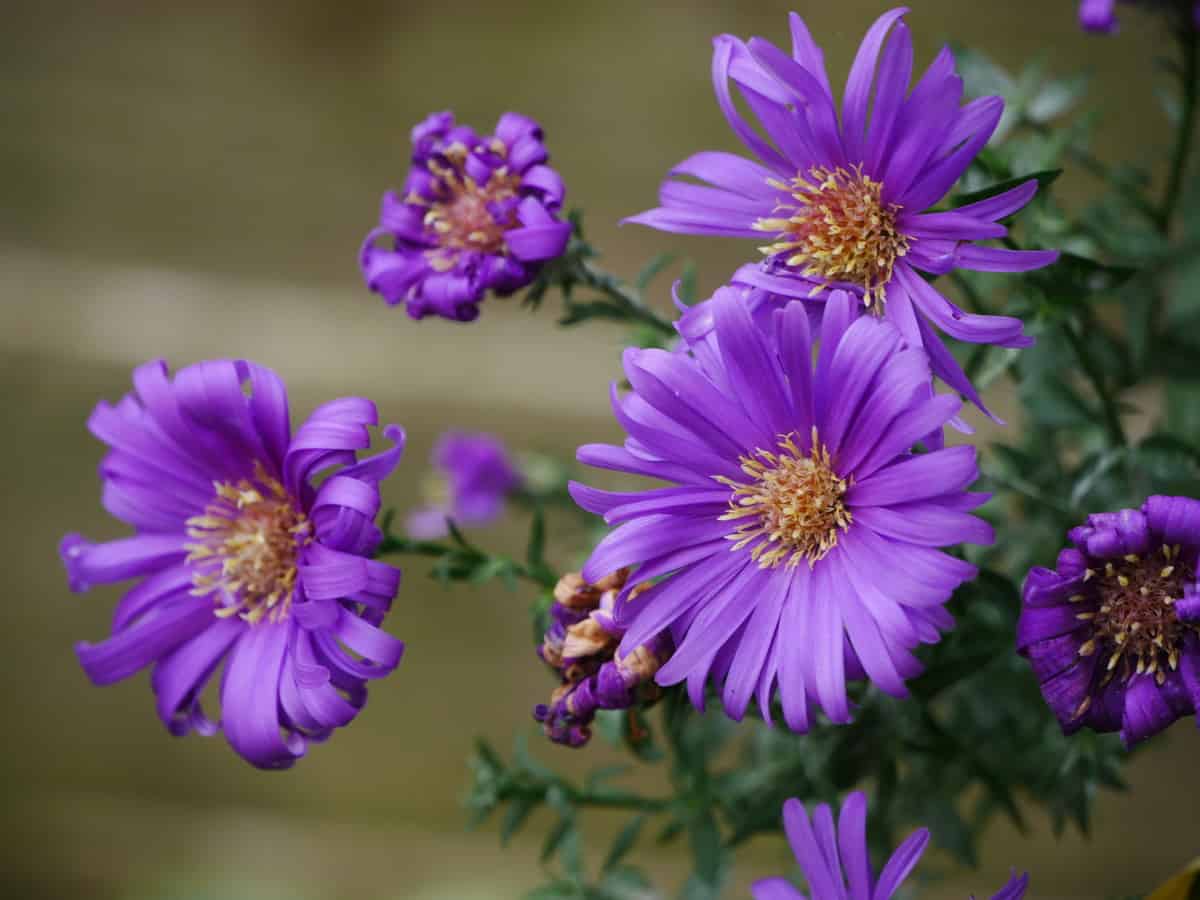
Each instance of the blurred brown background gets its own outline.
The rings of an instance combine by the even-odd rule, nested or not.
[[[549,686],[529,647],[525,595],[442,589],[424,579],[425,562],[412,562],[390,628],[410,643],[401,671],[375,689],[362,718],[287,774],[255,772],[217,740],[172,740],[159,726],[145,678],[104,690],[89,687],[73,659],[72,642],[104,635],[115,591],[69,595],[54,552],[60,534],[73,529],[103,539],[120,533],[100,512],[94,469],[102,450],[83,428],[93,403],[125,392],[132,364],[159,355],[178,365],[211,356],[248,356],[279,369],[293,388],[293,416],[334,395],[367,393],[409,430],[411,451],[386,498],[403,509],[414,503],[432,438],[448,425],[496,431],[517,447],[569,454],[579,442],[615,437],[604,388],[616,368],[620,334],[603,324],[556,334],[556,300],[537,315],[491,299],[477,324],[414,323],[362,289],[354,258],[383,190],[403,178],[410,125],[429,111],[448,107],[482,129],[511,107],[543,121],[554,160],[612,269],[630,276],[653,252],[675,248],[700,258],[701,290],[711,290],[751,249],[740,242],[681,240],[615,223],[650,204],[666,167],[699,148],[735,148],[709,93],[709,37],[720,31],[786,40],[786,10],[804,13],[841,78],[865,27],[884,7],[878,2],[638,3],[512,2],[234,4],[78,2],[4,4],[0,37],[0,364],[3,374],[6,602],[0,615],[0,681],[8,735],[0,754],[0,892],[16,898],[509,898],[543,880],[536,863],[539,822],[503,853],[491,826],[467,835],[459,805],[471,737],[482,732],[505,748]],[[1200,736],[1182,722],[1131,767],[1132,793],[1099,798],[1092,844],[1073,835],[1056,842],[1043,820],[1027,842],[999,826],[989,837],[983,870],[931,886],[922,896],[956,898],[997,885],[1011,863],[1036,872],[1032,897],[1101,897],[1144,892],[1200,849]],[[1040,52],[1059,73],[1088,66],[1109,115],[1099,155],[1139,157],[1157,146],[1162,123],[1147,90],[1161,36],[1131,13],[1117,39],[1088,38],[1077,30],[1072,0],[916,0],[910,20],[922,65],[947,38],[979,48],[1013,68]],[[766,840],[741,856],[730,896],[744,896],[749,879],[786,868],[783,844]],[[678,883],[683,863],[674,852],[645,848],[639,854],[667,888]],[[599,743],[587,756],[534,743],[541,757],[577,770],[607,755]],[[485,536],[500,546],[519,540],[517,525]],[[1089,183],[1069,173],[1062,188],[1078,195]],[[593,831],[599,843],[614,825],[602,816]],[[551,548],[565,566],[572,550]]]

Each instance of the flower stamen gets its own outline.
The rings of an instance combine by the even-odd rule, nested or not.
[[[521,176],[505,166],[493,170],[483,185],[465,172],[468,150],[461,142],[449,146],[436,158],[430,159],[425,166],[435,179],[438,199],[431,202],[414,193],[405,198],[406,202],[427,207],[423,222],[437,246],[424,252],[434,270],[447,271],[453,268],[463,252],[502,254],[506,252],[505,233],[518,224],[516,209]],[[502,142],[494,141],[489,149],[502,157],[508,151]]]
[[[723,476],[713,476],[716,481],[732,489],[728,511],[719,518],[723,521],[744,521],[726,538],[733,542],[733,551],[754,543],[749,555],[763,568],[773,568],[785,561],[792,568],[805,558],[811,567],[837,544],[839,531],[847,531],[853,517],[843,501],[849,483],[834,471],[828,449],[821,444],[814,425],[809,449],[805,451],[797,445],[795,432],[780,436],[776,451],[757,449],[753,455],[739,458],[740,468],[752,481],[742,482]]]
[[[296,583],[298,549],[312,540],[311,522],[297,507],[282,485],[256,461],[254,478],[236,482],[214,482],[215,497],[201,515],[187,519],[187,534],[194,541],[184,546],[188,551],[187,562],[193,564],[193,594],[199,596],[216,595],[215,615],[221,619],[237,615],[251,624],[286,619]]]
[[[1183,638],[1190,632],[1200,633],[1200,628],[1179,619],[1174,608],[1176,601],[1184,596],[1185,585],[1194,579],[1194,567],[1179,560],[1177,548],[1165,545],[1156,553],[1152,552],[1141,556],[1130,554],[1118,561],[1106,563],[1102,574],[1094,583],[1098,608],[1091,621],[1092,635],[1080,648],[1079,655],[1090,655],[1098,643],[1107,645],[1106,681],[1114,677],[1126,682],[1136,675],[1149,674],[1161,686],[1169,673],[1177,668]]]
[[[791,268],[799,268],[802,275],[820,282],[812,291],[812,296],[838,282],[847,282],[861,287],[866,308],[881,315],[895,261],[907,254],[911,238],[898,230],[897,221],[900,205],[882,203],[882,183],[865,175],[860,164],[847,169],[817,166],[785,183],[774,178],[767,183],[791,196],[796,203],[779,203],[774,212],[783,214],[757,220],[752,226],[757,230],[776,233],[778,239],[760,250]]]

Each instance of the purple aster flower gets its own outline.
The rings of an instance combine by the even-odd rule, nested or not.
[[[1116,0],[1081,0],[1079,7],[1079,21],[1082,28],[1088,31],[1099,33],[1112,34],[1117,30],[1117,22],[1115,10]]]
[[[413,512],[407,519],[406,530],[411,537],[419,539],[432,539],[448,534],[447,518],[461,525],[480,526],[491,523],[502,515],[506,498],[521,486],[521,477],[513,464],[503,443],[493,435],[447,432],[437,441],[432,454],[432,463],[438,473],[428,485],[429,505]]]
[[[775,314],[770,328],[756,328],[740,288],[719,290],[712,301],[713,331],[703,347],[691,353],[626,349],[623,369],[633,390],[621,398],[613,387],[613,410],[628,436],[624,446],[586,445],[577,452],[582,463],[666,481],[669,486],[638,492],[608,492],[572,483],[575,501],[617,527],[596,548],[581,573],[590,582],[632,565],[631,584],[661,579],[634,600],[627,586],[618,598],[613,617],[626,632],[619,649],[626,653],[667,629],[677,649],[656,675],[662,686],[686,680],[691,700],[701,708],[708,678],[721,685],[726,713],[740,719],[753,695],[768,720],[776,685],[787,725],[800,732],[808,729],[814,701],[837,723],[851,719],[845,681],[866,677],[894,696],[905,696],[905,680],[921,669],[911,651],[954,624],[943,603],[976,568],[939,550],[939,545],[992,542],[991,526],[968,513],[989,496],[963,491],[977,476],[976,451],[967,445],[914,455],[912,445],[940,429],[962,406],[957,396],[932,394],[926,355],[907,345],[893,324],[866,314],[854,295],[835,290],[823,306],[820,350],[815,362],[807,305],[793,302]]]
[[[791,848],[807,882],[811,900],[888,900],[895,895],[918,862],[929,841],[929,831],[923,827],[908,837],[892,855],[878,876],[872,870],[866,840],[867,800],[862,792],[853,792],[845,798],[835,827],[833,812],[828,804],[817,805],[811,820],[799,799],[789,799],[783,806],[784,827]],[[783,877],[759,880],[751,886],[754,900],[805,900],[806,896]],[[1022,900],[1030,880],[1026,874],[1014,877],[990,900]]]
[[[652,704],[662,695],[652,678],[673,651],[670,637],[665,632],[652,637],[644,643],[621,654],[616,651],[624,632],[612,616],[617,596],[627,583],[628,570],[621,570],[589,585],[578,572],[564,575],[556,585],[550,613],[551,623],[537,652],[542,660],[561,674],[561,683],[552,694],[550,704],[538,704],[533,715],[553,742],[575,747],[585,745],[591,736],[590,725],[599,709],[625,709]],[[650,585],[631,586],[628,596],[635,597]]]
[[[1197,585],[1197,560],[1200,553],[1200,501],[1184,497],[1152,496],[1138,509],[1089,515],[1085,524],[1070,530],[1072,546],[1060,552],[1055,569],[1032,568],[1023,587],[1023,608],[1018,624],[1017,649],[1030,660],[1046,701],[1068,735],[1085,726],[1100,732],[1120,731],[1122,741],[1129,747],[1159,732],[1180,717],[1194,714],[1200,702],[1200,589]]]
[[[1116,15],[1116,0],[1081,0],[1078,13],[1080,25],[1083,29],[1094,33],[1111,34],[1118,32],[1118,21]],[[1165,11],[1172,7],[1182,10],[1189,8],[1180,0],[1121,0],[1126,3],[1135,3]],[[1200,0],[1190,3],[1191,18],[1193,27],[1200,27]]]
[[[1019,348],[1032,343],[1018,318],[965,314],[920,274],[942,275],[956,269],[1013,272],[1039,268],[1057,259],[1057,252],[1014,250],[982,246],[976,241],[1003,238],[1008,230],[998,222],[1025,206],[1037,191],[1033,180],[996,196],[949,211],[925,212],[950,190],[991,136],[1004,109],[1001,97],[984,97],[960,107],[963,89],[950,51],[944,48],[906,98],[914,53],[902,7],[882,15],[868,31],[850,71],[839,118],[820,51],[799,15],[791,15],[792,55],[758,37],[745,42],[728,34],[716,37],[712,73],[718,102],[733,131],[758,160],[721,152],[700,152],[679,163],[660,189],[660,206],[628,219],[665,231],[767,240],[764,262],[741,267],[733,279],[788,297],[824,299],[833,289],[852,291],[868,309],[891,320],[910,343],[927,348],[933,373],[983,409],[978,393],[935,333],[933,326],[960,340]],[[734,102],[729,83],[735,84],[771,141],[765,140],[742,116]]]
[[[405,435],[397,425],[382,429],[395,446],[376,456],[357,460],[357,451],[368,449],[377,409],[365,398],[343,398],[318,407],[293,436],[285,386],[273,371],[250,362],[222,360],[189,365],[171,377],[163,361],[148,362],[133,371],[134,390],[114,406],[100,402],[88,422],[90,431],[111,448],[100,466],[105,510],[136,530],[133,536],[97,544],[71,533],[59,545],[72,590],[82,593],[95,585],[136,580],[115,608],[111,636],[97,644],[79,643],[76,649],[85,672],[95,684],[114,684],[152,665],[151,683],[162,723],[174,734],[223,732],[233,749],[257,767],[286,768],[303,755],[310,740],[322,740],[354,719],[366,700],[366,682],[392,672],[401,658],[404,644],[379,627],[400,585],[400,570],[369,558],[382,537],[373,521],[380,505],[380,483],[400,461]],[[221,663],[220,723],[207,718],[199,699]]]
[[[402,198],[390,190],[384,195],[379,225],[367,235],[359,258],[367,286],[393,305],[404,301],[408,314],[417,320],[429,314],[466,322],[478,317],[478,304],[489,290],[505,296],[531,283],[543,263],[562,254],[570,235],[570,225],[558,218],[565,191],[561,176],[546,164],[548,158],[541,127],[531,118],[512,112],[501,115],[494,134],[481,136],[469,127],[455,124],[452,112],[432,114],[412,130],[413,156]]]

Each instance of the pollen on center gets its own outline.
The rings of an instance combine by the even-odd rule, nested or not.
[[[849,482],[835,473],[828,449],[821,444],[815,426],[811,435],[811,445],[807,451],[798,446],[795,432],[781,436],[774,451],[758,449],[751,455],[739,458],[741,469],[751,480],[744,482],[723,476],[714,476],[715,480],[731,488],[729,508],[719,519],[740,522],[728,537],[735,551],[754,543],[749,555],[763,568],[773,568],[784,562],[792,568],[804,559],[812,566],[836,546],[839,534],[850,527],[852,516],[844,501]]]
[[[790,196],[792,202],[782,202],[773,210],[777,215],[755,221],[754,229],[776,234],[776,241],[761,248],[762,252],[818,282],[811,294],[815,295],[837,282],[854,284],[862,289],[864,304],[876,314],[881,314],[896,260],[907,254],[911,238],[900,231],[897,222],[900,206],[882,202],[882,183],[864,174],[860,165],[850,169],[815,167],[786,183],[773,178],[767,183]]]

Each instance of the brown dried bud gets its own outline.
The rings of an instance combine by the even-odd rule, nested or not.
[[[662,664],[662,660],[652,653],[644,645],[638,647],[624,657],[619,656],[615,658],[617,665],[623,670],[633,675],[640,682],[646,682],[652,679]]]
[[[611,635],[594,618],[589,618],[568,627],[562,650],[562,656],[570,658],[583,658],[610,650],[617,645],[617,640]]]
[[[541,650],[543,660],[549,665],[554,668],[558,668],[561,666],[563,651],[563,645],[558,642],[552,642],[546,639],[543,643]]]
[[[577,571],[562,575],[554,589],[554,597],[556,602],[563,606],[573,609],[590,609],[598,606],[602,591],[588,584]]]
[[[621,590],[624,586],[630,573],[629,568],[622,568],[600,579],[595,583],[594,587],[598,590],[602,592],[610,590]]]

